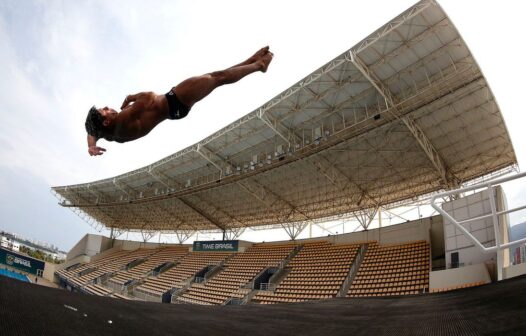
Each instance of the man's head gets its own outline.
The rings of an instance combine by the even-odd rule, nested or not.
[[[106,134],[107,128],[111,125],[114,118],[118,113],[114,110],[107,107],[97,109],[94,105],[89,111],[86,119],[85,126],[86,130],[88,134],[97,138],[104,138]]]

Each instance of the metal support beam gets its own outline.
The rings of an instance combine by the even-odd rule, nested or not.
[[[402,121],[411,132],[438,173],[445,188],[448,189],[458,186],[459,182],[447,168],[444,161],[441,157],[438,152],[425,134],[414,121],[407,116],[401,117],[397,107],[396,101],[389,89],[385,86],[356,55],[352,50],[349,54],[351,61],[354,65],[379,93],[384,99],[386,104],[394,115],[394,117]]]
[[[170,218],[171,222],[169,223],[174,224],[174,226],[173,230],[177,232],[178,231],[189,231],[194,232],[198,230],[195,226],[185,222],[179,217],[179,215],[174,212],[171,208],[167,208],[163,206],[160,203],[159,207],[163,210],[162,211],[168,214]]]
[[[66,199],[55,191],[53,191],[55,196],[61,200],[62,200],[61,205],[62,206],[72,207],[72,211],[80,218],[86,222],[97,231],[101,232],[101,228],[108,227],[115,225],[116,221],[113,217],[109,215],[101,208],[96,209],[99,214],[100,215],[96,217],[104,216],[104,222],[96,218],[91,215],[88,215],[85,211],[80,208],[72,206],[72,204],[66,206]],[[91,183],[88,187],[88,190],[91,190],[90,193],[94,192],[98,193],[98,191],[94,191],[91,187]],[[87,202],[86,198],[80,195],[77,196]],[[66,187],[65,192],[68,193],[68,187]]]
[[[436,5],[436,1],[432,0],[424,0],[419,2],[415,5],[407,10],[396,18],[391,21],[379,30],[374,34],[362,41],[353,51],[357,54],[361,52],[366,49],[373,44],[414,17],[432,5]]]
[[[291,138],[297,142],[301,140],[294,132],[284,125],[279,121],[270,115],[264,110],[260,110],[258,113],[258,118],[262,121],[279,136],[291,147]]]
[[[418,142],[428,158],[429,159],[440,176],[442,181],[447,189],[456,189],[460,185],[460,181],[448,170],[443,160],[420,127],[409,117],[403,117],[402,120],[406,126],[411,132]]]
[[[244,226],[239,228],[231,228],[223,231],[223,240],[233,240],[238,239],[245,230]]]
[[[118,189],[128,196],[129,197],[131,196],[129,192],[122,186],[120,184],[117,178],[113,178],[113,185]]]
[[[246,179],[238,182],[236,184],[267,207],[271,207],[274,204],[278,203],[285,206],[289,210],[285,219],[289,218],[294,213],[299,214],[306,219],[309,217],[299,210],[294,206],[256,181],[252,179]],[[215,161],[214,165],[220,164],[225,167],[229,167],[235,170],[235,167],[217,154],[205,148],[207,152],[207,156]],[[294,132],[288,131],[295,136]],[[204,148],[203,146],[198,148]]]
[[[98,191],[93,189],[91,184],[88,184],[87,188],[88,192],[95,196],[97,198],[96,203],[97,204],[98,204],[103,195]]]
[[[126,230],[116,228],[112,227],[111,228],[110,235],[110,239],[115,239],[121,236]]]
[[[221,177],[225,174],[223,174],[223,169],[211,159],[216,157],[217,155],[204,146],[205,145],[198,144],[196,150],[197,153],[215,167],[220,171]]]
[[[329,229],[325,227],[320,223],[312,223],[315,225],[323,231],[324,231],[331,235],[332,235],[336,234]]]
[[[176,231],[175,232],[176,236],[179,242],[179,244],[182,244],[187,240],[195,233],[198,231],[192,230],[178,230]]]
[[[226,226],[220,223],[220,221],[215,218],[210,214],[201,209],[198,209],[195,205],[191,204],[186,200],[182,198],[178,198],[180,201],[192,210],[209,221],[211,223],[219,228],[219,229],[224,230]],[[211,160],[213,159],[221,162],[223,159],[199,143],[194,150],[198,153],[220,170],[222,176],[222,171],[220,167],[214,162]],[[207,202],[203,201],[201,197],[197,195],[192,195],[200,201],[200,202],[207,203],[209,207],[213,208],[214,212],[219,212],[224,216],[230,219],[231,222],[235,222],[240,223],[239,221],[230,215],[223,212],[219,210]],[[175,181],[171,181],[169,188],[176,188],[180,189],[181,185]],[[150,172],[158,176],[161,175],[150,170]],[[178,218],[177,218],[180,223],[184,222]],[[180,237],[183,238],[184,236]]]
[[[144,241],[145,243],[153,237],[156,233],[156,231],[148,230],[141,230],[141,235],[143,239],[143,243]]]
[[[201,209],[199,209],[182,198],[178,198],[182,203],[201,216],[208,220],[208,221],[222,230],[224,230],[225,225],[221,224],[218,220],[214,218],[208,213]],[[214,153],[209,150],[205,147],[200,144],[196,146],[195,151],[203,156],[203,152],[199,152],[199,149],[203,150],[204,149],[208,155],[215,159],[220,158]],[[173,188],[181,189],[183,187],[176,181],[166,181],[166,178],[163,179],[169,184],[168,187]],[[217,209],[209,203],[209,206],[213,208],[215,212],[220,212],[225,216],[231,219],[232,223],[235,221],[239,223],[239,221],[233,217]],[[151,169],[150,168],[149,172],[159,177],[160,178],[164,178]],[[200,201],[200,202],[207,203],[206,201],[203,201],[201,197],[197,195],[192,195]],[[184,222],[175,215],[173,216],[181,223],[178,227]],[[218,167],[215,163],[214,167]],[[211,162],[208,158],[207,160]],[[169,212],[173,214],[170,210]]]
[[[323,156],[320,154],[315,157],[315,159],[307,159],[306,161],[315,167],[319,173],[326,177],[331,183],[341,190],[346,191],[349,195],[353,195],[353,193],[350,193],[351,189],[359,191],[359,193],[355,193],[355,195],[362,195],[358,200],[355,200],[356,203],[362,203],[364,199],[368,200],[377,207],[380,205],[378,201],[372,197],[364,190],[357,184],[340,171]]]
[[[376,208],[371,208],[357,211],[353,213],[353,215],[358,221],[365,231],[366,230],[367,230],[369,226],[375,217],[378,211],[379,211],[379,207],[374,207]]]
[[[281,224],[282,228],[284,229],[291,239],[291,240],[295,240],[304,229],[309,225],[309,221],[300,221],[302,222],[282,223]]]
[[[178,199],[189,208],[200,215],[201,216],[206,219],[212,224],[219,228],[219,229],[224,230],[226,229],[226,226],[220,223],[215,219],[213,218],[203,211],[199,209],[190,203],[186,200],[182,198]]]
[[[154,178],[156,180],[168,188],[173,189],[174,187],[173,181],[172,181],[162,174],[155,171],[153,166],[150,166],[148,169],[148,174]]]
[[[306,214],[290,203],[274,193],[262,185],[257,182],[253,180],[246,179],[242,181],[237,182],[237,185],[241,187],[245,191],[265,206],[270,209],[274,205],[278,205],[283,206],[287,209],[286,214],[283,215],[283,220],[287,220],[289,218],[295,218],[294,214],[297,214],[301,216],[306,220],[310,219]]]

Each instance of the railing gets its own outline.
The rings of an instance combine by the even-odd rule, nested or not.
[[[255,284],[255,280],[258,278],[271,267],[278,267],[279,262],[270,262],[255,276],[254,276],[253,280],[245,284],[240,285],[241,288],[245,288],[256,289],[254,288]]]
[[[492,253],[516,246],[526,243],[526,238],[506,243],[501,243],[501,237],[499,227],[499,216],[504,215],[521,210],[526,209],[526,204],[509,210],[497,211],[495,197],[495,192],[494,187],[503,183],[525,177],[526,173],[521,173],[513,176],[480,183],[475,185],[438,194],[431,197],[431,206],[445,218],[447,219],[460,231],[476,246],[484,253]],[[489,190],[489,198],[491,210],[490,214],[468,219],[462,221],[458,221],[445,211],[437,204],[435,203],[436,199],[457,194],[480,189]],[[495,246],[486,247],[465,228],[461,225],[482,219],[491,218],[493,222],[495,234]],[[497,253],[498,280],[502,280],[502,263],[500,253]]]
[[[90,273],[96,270],[98,268],[94,267],[89,267],[91,268],[88,268],[79,272],[78,273],[78,277],[80,277]]]
[[[285,259],[280,261],[278,264],[278,268],[281,269],[282,269],[288,265],[288,264],[297,253],[302,249],[303,245],[297,245],[299,246],[295,246],[294,248]]]
[[[153,302],[162,302],[162,295],[156,295],[152,293],[148,293],[140,290],[141,289],[135,288],[134,287],[133,294],[134,296],[143,300]]]
[[[92,282],[94,284],[100,284],[105,285],[109,279],[110,278],[116,274],[118,272],[107,272],[109,273],[105,273],[100,276],[93,279]]]
[[[125,265],[124,270],[128,270],[146,261],[148,259],[144,258],[138,258],[140,259],[136,259]]]
[[[239,297],[231,296],[229,299],[225,300],[225,302],[221,305],[247,305],[248,303],[256,293],[259,290],[248,290],[241,298]]]
[[[260,290],[270,291],[274,291],[276,288],[276,284],[274,283],[261,283],[260,286]]]
[[[353,280],[363,260],[365,253],[367,249],[367,244],[362,244],[359,249],[354,260],[352,265],[349,271],[348,275],[340,288],[340,289],[336,296],[339,297],[345,297],[349,288],[350,284]]]
[[[223,270],[224,263],[224,259],[221,263],[217,264],[210,264],[207,266],[211,268],[204,274],[204,282],[208,281],[210,278],[214,276],[222,270]]]
[[[133,279],[132,281],[125,285],[123,285],[122,292],[128,294],[136,287],[141,283],[141,279]]]
[[[110,280],[106,282],[106,286],[114,291],[122,292],[124,286],[121,284],[114,282],[110,279]]]
[[[188,280],[180,284],[182,286],[179,288],[172,288],[171,293],[171,297],[170,302],[173,303],[182,303],[176,298],[178,297],[184,292],[190,288],[193,282],[196,282],[196,277],[191,276]]]
[[[148,275],[150,275],[157,276],[165,271],[170,268],[177,265],[177,263],[170,262],[168,263],[157,271],[153,271],[153,270],[148,273]]]

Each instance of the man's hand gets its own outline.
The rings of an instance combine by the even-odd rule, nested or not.
[[[95,146],[90,146],[88,150],[90,156],[94,156],[101,155],[106,151],[106,149],[101,147]]]
[[[129,98],[128,97],[130,96],[127,96],[124,100],[121,106],[121,110],[122,110],[127,106],[130,104]]]
[[[122,110],[128,106],[132,103],[136,101],[139,94],[134,94],[136,95],[128,95],[124,100],[121,106],[121,110]]]

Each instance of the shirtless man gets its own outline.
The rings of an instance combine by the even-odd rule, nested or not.
[[[222,85],[234,83],[246,76],[257,71],[266,72],[273,57],[268,46],[261,49],[245,61],[230,68],[187,79],[170,90],[167,94],[159,95],[152,92],[143,92],[126,97],[121,107],[121,113],[107,107],[100,108],[92,107],[88,113],[85,125],[87,133],[88,151],[91,156],[101,155],[107,150],[96,145],[97,141],[102,138],[109,141],[125,142],[135,140],[148,134],[156,125],[167,119],[180,119],[186,116],[194,104],[208,95],[216,88]]]

